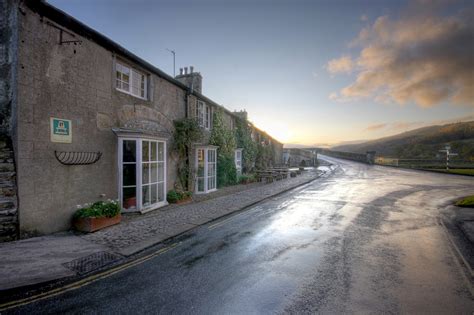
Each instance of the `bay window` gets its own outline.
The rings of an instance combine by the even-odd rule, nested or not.
[[[119,191],[122,209],[125,211],[136,211],[145,212],[166,204],[166,142],[161,140],[133,138],[119,138]]]

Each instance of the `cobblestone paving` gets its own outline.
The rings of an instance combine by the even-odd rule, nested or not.
[[[193,228],[198,225],[203,224],[212,220],[242,209],[266,198],[313,180],[319,176],[320,172],[313,170],[304,172],[296,178],[290,178],[269,184],[260,184],[242,185],[232,190],[228,190],[228,194],[203,201],[180,205],[169,206],[143,215],[126,216],[122,223],[97,232],[80,236],[85,240],[95,243],[105,245],[118,252],[135,253],[134,246],[139,250],[144,246],[136,246],[144,243],[149,246]]]

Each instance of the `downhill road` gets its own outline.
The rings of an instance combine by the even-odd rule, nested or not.
[[[348,161],[326,158],[334,164],[323,177],[303,186],[265,201],[247,210],[201,227],[180,238],[178,246],[141,264],[75,290],[12,310],[24,313],[143,313],[184,314],[323,313],[471,313],[474,308],[470,285],[452,254],[449,241],[438,221],[441,210],[454,198],[474,193],[474,178],[366,165]]]

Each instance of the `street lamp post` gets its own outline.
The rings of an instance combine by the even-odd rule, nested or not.
[[[439,152],[445,152],[446,154],[446,169],[448,172],[449,168],[449,157],[451,156],[455,156],[459,155],[456,153],[452,153],[450,152],[451,148],[449,145],[446,145],[444,150],[439,150]]]

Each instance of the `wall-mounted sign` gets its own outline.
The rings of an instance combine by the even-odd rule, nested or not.
[[[67,143],[71,143],[72,141],[72,124],[71,120],[55,118],[51,117],[50,119],[51,137],[51,142]]]

